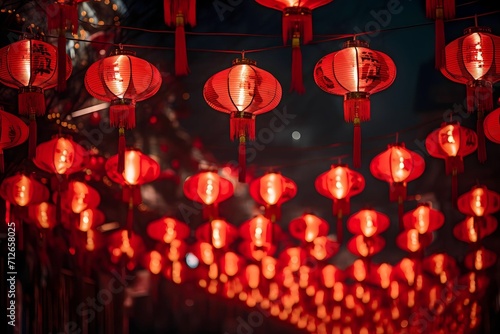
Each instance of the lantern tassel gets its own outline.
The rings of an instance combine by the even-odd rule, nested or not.
[[[337,224],[336,228],[337,238],[337,243],[341,244],[343,241],[343,224],[342,213],[339,213],[337,216]]]
[[[255,118],[249,114],[245,114],[240,117],[237,115],[232,114],[230,120],[230,138],[234,140],[243,136],[251,140],[255,140]]]
[[[360,168],[361,166],[361,133],[360,122],[359,118],[356,118],[354,122],[354,128],[353,149],[353,167],[356,168]]]
[[[37,137],[37,126],[36,117],[35,113],[30,113],[29,133],[28,152],[28,157],[29,159],[33,159],[36,155]]]
[[[399,227],[400,231],[403,231],[404,229],[404,224],[403,220],[404,212],[404,202],[403,197],[399,197],[398,202],[398,211]]]
[[[128,238],[131,238],[132,234],[133,224],[134,216],[134,212],[133,210],[134,206],[134,202],[133,197],[130,197],[128,205],[128,208],[126,220],[126,226]]]
[[[66,90],[66,42],[67,42],[65,34],[64,27],[62,27],[59,34],[58,39],[58,61],[57,65],[58,77],[57,91],[62,92]]]
[[[479,162],[483,163],[486,161],[487,157],[486,146],[484,128],[484,112],[478,112],[477,115],[477,127],[478,149],[478,158]]]
[[[56,193],[56,220],[57,224],[61,224],[62,215],[62,211],[61,194],[61,190],[60,187]]]
[[[451,188],[452,203],[453,207],[457,208],[458,189],[458,173],[456,169],[454,169],[452,173]]]
[[[238,181],[242,183],[244,183],[246,178],[246,140],[245,136],[240,136],[239,141],[238,159],[239,165],[239,177]]]
[[[125,130],[122,126],[121,128],[120,126],[119,131],[118,153],[118,161],[117,172],[121,174],[124,170],[125,164],[125,153],[126,147]]]
[[[292,67],[291,82],[291,86],[290,91],[294,91],[300,94],[304,94],[305,90],[303,82],[302,63],[302,57],[300,45],[300,34],[294,34],[292,41]]]
[[[176,17],[175,45],[175,72],[176,76],[183,76],[188,74],[189,70],[187,58],[186,41],[184,23],[184,16],[182,13],[178,13]]]

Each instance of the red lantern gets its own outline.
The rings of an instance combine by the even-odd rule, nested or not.
[[[455,206],[458,190],[457,175],[464,172],[463,157],[472,153],[477,149],[477,137],[474,131],[460,126],[459,122],[451,122],[449,123],[443,123],[440,128],[435,130],[427,136],[425,144],[428,152],[431,156],[438,158],[445,159],[446,175],[452,175],[452,202]]]
[[[424,248],[428,246],[432,241],[432,234],[428,233],[424,234],[420,234],[417,229],[410,229],[402,231],[397,237],[396,242],[397,246],[403,250],[414,253],[418,252],[422,252]]]
[[[128,270],[133,270],[143,255],[145,251],[145,247],[142,240],[140,236],[133,234],[130,235],[127,230],[121,230],[114,232],[110,235],[107,243],[108,245],[108,250],[111,256],[111,263],[118,264],[124,262]]]
[[[83,232],[87,232],[92,228],[100,225],[104,222],[105,218],[104,213],[97,209],[93,208],[89,208],[82,211],[79,215],[79,219],[77,223],[77,229]]]
[[[484,130],[486,137],[490,140],[495,143],[500,144],[500,108],[497,108],[487,115],[484,120]]]
[[[234,226],[222,219],[216,219],[204,224],[197,228],[196,233],[197,239],[210,243],[214,248],[219,249],[225,249],[236,239],[237,235],[237,230]]]
[[[45,229],[50,229],[54,227],[57,223],[56,218],[56,209],[55,205],[46,202],[42,202],[38,204],[33,204],[28,206],[28,215],[30,220],[36,224],[38,228]]]
[[[188,74],[189,70],[187,59],[185,32],[184,26],[188,24],[193,28],[196,24],[196,0],[164,0],[164,18],[166,25],[170,26],[175,25],[175,74],[179,76]]]
[[[365,258],[370,257],[380,252],[385,246],[385,240],[381,237],[377,235],[368,238],[363,235],[358,235],[349,240],[347,246],[348,250],[353,254]]]
[[[4,111],[0,105],[0,173],[4,173],[4,155],[3,150],[19,145],[26,141],[28,137],[28,128],[21,119],[9,113]]]
[[[100,196],[98,191],[92,187],[83,182],[77,181],[70,181],[66,190],[62,192],[61,197],[62,202],[66,205],[63,205],[74,213],[79,214],[83,211],[89,208],[97,208],[100,202]]]
[[[36,145],[36,116],[44,115],[46,110],[44,92],[44,90],[52,88],[57,85],[57,72],[58,64],[57,49],[51,44],[38,40],[28,39],[24,39],[0,49],[0,64],[4,64],[0,69],[0,82],[9,87],[19,89],[18,100],[18,110],[21,115],[28,115],[30,120],[29,138],[29,158],[34,157]],[[66,75],[65,80],[67,80],[71,74],[72,66],[70,58],[66,55],[65,59]]]
[[[342,216],[350,214],[350,198],[362,192],[364,188],[365,184],[364,178],[361,174],[350,169],[344,165],[332,165],[330,170],[317,177],[315,181],[315,188],[323,196],[333,199],[333,213],[337,218],[337,241],[341,244],[343,235],[342,220]]]
[[[232,182],[220,176],[216,172],[210,171],[203,171],[187,178],[184,183],[183,189],[185,196],[191,200],[204,204],[204,209],[203,213],[204,219],[210,220],[218,216],[218,204],[228,199],[233,195],[234,191]]]
[[[470,216],[479,217],[484,217],[493,213],[497,212],[500,208],[500,194],[493,191],[489,190],[484,186],[475,186],[468,192],[459,197],[458,202],[458,207],[459,211],[466,215]]]
[[[68,176],[69,175],[82,170],[86,162],[86,152],[84,148],[73,141],[71,137],[67,137],[57,136],[49,141],[39,144],[36,149],[36,155],[33,161],[37,167],[51,174]]]
[[[123,191],[122,200],[128,204],[127,227],[129,234],[132,232],[133,216],[133,207],[141,203],[142,200],[140,190],[140,186],[146,183],[152,182],[158,178],[160,171],[160,167],[157,162],[137,149],[127,149],[124,154],[124,170],[120,173],[119,162],[119,155],[115,155],[107,160],[105,167],[108,177],[115,182],[122,185]]]
[[[454,258],[444,253],[438,253],[430,256],[425,259],[423,265],[424,269],[431,274],[438,276],[441,284],[445,284],[450,281],[456,278],[459,272],[459,269]]]
[[[270,8],[279,10],[283,12],[282,25],[282,33],[284,46],[290,39],[292,42],[292,77],[290,90],[302,94],[305,90],[302,77],[302,57],[300,47],[301,44],[307,44],[313,40],[312,10],[329,3],[333,0],[256,0],[257,3]]]
[[[135,108],[136,102],[144,100],[151,97],[159,90],[162,81],[160,73],[157,68],[148,62],[140,58],[135,57],[135,53],[121,50],[116,50],[113,54],[92,64],[86,72],[84,80],[87,91],[94,97],[100,100],[110,102],[109,115],[111,126],[119,128],[118,167],[118,172],[121,173],[124,169],[125,137],[125,128],[135,128],[136,121]]]
[[[480,271],[484,270],[494,265],[497,257],[495,252],[489,250],[481,246],[480,248],[466,255],[465,260],[464,258],[464,263],[467,268],[471,270]]]
[[[387,150],[373,158],[370,164],[370,171],[374,177],[389,183],[390,188],[389,193],[390,197],[390,201],[397,201],[399,206],[399,217],[401,226],[404,210],[403,201],[406,199],[407,193],[406,189],[407,183],[421,176],[425,168],[425,160],[418,154],[405,148],[404,143],[389,144]]]
[[[426,0],[426,17],[435,20],[435,65],[436,69],[441,68],[443,61],[443,51],[445,43],[444,24],[444,20],[451,19],[455,17],[455,0]]]
[[[390,222],[388,216],[382,213],[378,212],[374,210],[369,210],[365,209],[358,212],[354,214],[348,219],[347,223],[347,227],[350,232],[356,235],[362,235],[368,238],[379,234],[385,231],[389,226]]]
[[[274,239],[278,239],[281,232],[279,226],[274,224],[267,218],[262,215],[257,215],[257,216],[242,223],[239,228],[239,234],[244,241],[239,244],[239,249],[246,257],[259,261],[266,256],[273,254],[276,249],[276,245],[273,243]]]
[[[442,227],[444,223],[445,219],[444,215],[440,211],[430,208],[429,204],[423,203],[419,203],[415,209],[404,214],[403,221],[405,229],[416,229],[419,234],[431,233]]]
[[[316,215],[310,214],[305,214],[300,217],[294,219],[290,222],[289,227],[290,234],[295,238],[302,241],[306,243],[311,243],[318,237],[326,236],[328,232],[328,223],[324,220]]]
[[[321,236],[315,238],[312,242],[307,245],[308,251],[309,249],[309,254],[319,261],[325,260],[330,258],[338,252],[340,246],[338,242],[332,240],[327,236]]]
[[[344,96],[344,116],[345,122],[354,122],[353,163],[354,168],[359,168],[361,164],[361,137],[360,122],[370,121],[370,95],[385,89],[393,83],[396,75],[396,68],[392,59],[382,52],[369,49],[367,43],[360,40],[354,40],[345,42],[342,50],[329,54],[320,59],[314,68],[314,78],[317,85],[327,93]]]
[[[32,178],[20,173],[4,179],[0,187],[0,195],[6,202],[13,203],[18,206],[24,207],[29,205],[43,202],[48,200],[49,196],[48,189],[41,183]]]
[[[265,214],[273,223],[280,219],[281,214],[280,207],[283,203],[295,197],[297,190],[297,185],[290,179],[285,177],[278,173],[270,172],[254,180],[250,183],[249,190],[250,194],[255,201],[260,204],[265,206],[266,209]]]
[[[483,219],[477,220],[473,217],[469,217],[464,220],[456,225],[453,230],[453,234],[458,240],[469,243],[476,243],[480,241],[485,237],[493,233],[497,229],[498,223],[496,218],[492,216],[484,216]]]
[[[163,242],[169,244],[174,240],[183,240],[190,235],[190,230],[188,226],[182,222],[174,218],[170,217],[163,217],[148,224],[147,229],[147,233],[152,239]]]
[[[473,27],[464,30],[464,35],[448,44],[445,48],[445,64],[440,70],[445,77],[454,82],[465,84],[467,88],[467,108],[469,113],[477,111],[478,158],[480,162],[486,161],[486,153],[484,136],[483,121],[485,114],[493,109],[493,101],[492,90],[493,84],[500,80],[500,37],[491,34],[491,29],[484,27]]]
[[[281,86],[275,77],[268,72],[258,68],[255,61],[243,57],[233,61],[232,67],[217,73],[208,79],[203,89],[203,94],[205,99],[209,106],[218,111],[230,114],[230,138],[239,140],[239,166],[240,168],[239,179],[240,183],[245,181],[246,165],[246,140],[255,140],[255,117],[260,114],[271,111],[279,104],[282,94]]]

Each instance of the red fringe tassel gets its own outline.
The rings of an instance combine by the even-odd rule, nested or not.
[[[404,230],[404,224],[403,220],[404,212],[404,201],[402,197],[401,196],[398,200],[398,212],[399,226],[399,230],[402,231]]]
[[[109,109],[110,125],[114,127],[123,127],[129,129],[134,128],[136,125],[135,109],[135,105],[134,101],[127,101],[120,104],[111,105]]]
[[[24,115],[28,115],[34,113],[39,116],[40,116],[45,114],[45,98],[42,89],[34,91],[21,91],[18,95],[18,108],[19,114]]]
[[[344,100],[344,118],[346,122],[354,122],[357,117],[362,122],[369,121],[371,116],[370,109],[371,111],[370,105],[370,101],[368,97],[346,97]]]
[[[186,41],[184,23],[184,18],[183,14],[179,13],[176,18],[175,44],[175,72],[176,76],[183,76],[188,74],[189,72],[188,62],[187,58]]]
[[[238,181],[242,183],[244,183],[246,179],[246,141],[244,136],[240,136],[239,148],[238,152],[239,172],[239,177]]]
[[[343,241],[343,223],[342,214],[339,214],[337,217],[336,234],[337,232],[337,243],[341,244]]]
[[[302,62],[302,57],[300,45],[300,39],[299,35],[293,37],[292,46],[292,67],[291,82],[291,86],[290,91],[294,91],[300,94],[302,94],[306,91],[303,83]]]
[[[248,118],[244,117],[238,117],[232,114],[230,120],[230,139],[234,140],[243,136],[251,140],[255,140],[255,119],[253,116]]]
[[[313,34],[312,23],[312,15],[307,13],[303,14],[284,14],[282,20],[282,32],[283,44],[286,45],[288,40],[293,38],[294,33],[300,33],[303,39],[303,44],[307,44],[312,41]]]
[[[353,167],[356,168],[360,168],[361,166],[361,131],[360,124],[359,120],[354,122],[354,128],[353,149]]]
[[[29,131],[28,152],[28,157],[29,159],[33,159],[36,155],[37,137],[37,126],[36,117],[34,113],[32,113],[31,115],[30,113]]]
[[[484,112],[478,112],[477,117],[477,127],[478,149],[478,158],[479,162],[483,163],[486,161],[487,157],[486,146],[484,128]]]
[[[118,151],[118,161],[117,172],[121,174],[124,170],[125,164],[125,159],[126,143],[125,132],[124,128],[119,128],[119,132]]]
[[[127,214],[126,221],[126,226],[128,237],[129,238],[131,238],[132,234],[133,226],[134,214],[134,210],[133,212],[134,207],[133,202],[134,202],[132,198],[129,201]]]

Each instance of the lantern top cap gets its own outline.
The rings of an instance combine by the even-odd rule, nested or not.
[[[283,11],[284,16],[295,15],[310,15],[312,14],[312,10],[310,8],[298,6],[293,6],[289,7],[286,7]]]
[[[365,41],[357,39],[352,39],[354,40],[349,40],[343,43],[343,48],[356,47],[362,47],[369,48],[369,43]]]
[[[257,64],[257,62],[251,59],[245,58],[244,53],[244,51],[241,58],[237,58],[232,61],[232,64],[233,66],[238,65],[251,65],[256,66]]]
[[[404,142],[400,142],[402,143],[394,143],[388,144],[388,148],[395,147],[400,147],[405,148],[405,146]]]
[[[136,54],[136,52],[128,50],[124,50],[120,45],[120,48],[116,49],[109,54],[109,57],[119,55],[126,55],[135,56]]]
[[[475,27],[471,27],[464,29],[464,35],[481,32],[486,33],[491,33],[491,28],[483,26],[473,26]]]

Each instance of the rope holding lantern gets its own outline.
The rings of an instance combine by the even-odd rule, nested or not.
[[[443,64],[444,59],[443,54],[445,44],[444,21],[455,17],[455,0],[426,0],[426,17],[435,20],[435,68],[440,69]]]
[[[175,76],[181,76],[189,74],[189,69],[187,57],[185,29],[185,25],[188,24],[193,28],[196,24],[196,0],[164,0],[164,16],[165,24],[169,26],[175,25]]]

